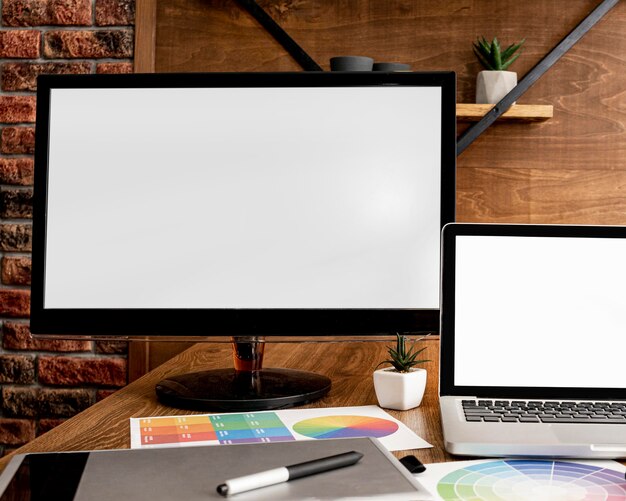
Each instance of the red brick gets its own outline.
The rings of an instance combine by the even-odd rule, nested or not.
[[[0,58],[37,58],[40,54],[40,45],[41,35],[39,31],[33,30],[12,30],[10,31],[0,31]]]
[[[32,185],[34,180],[34,162],[32,158],[0,158],[0,184],[25,185]]]
[[[52,30],[44,34],[44,57],[49,58],[131,58],[133,54],[133,32],[129,30],[108,30],[86,31],[71,30],[63,31]]]
[[[9,417],[51,417],[56,418],[71,417],[88,408],[93,403],[91,392],[85,389],[57,389],[30,387],[7,386],[2,389],[2,405],[3,415]]]
[[[38,375],[40,383],[54,385],[81,385],[85,384],[120,387],[125,385],[127,380],[127,365],[125,359],[117,358],[83,358],[61,357],[39,356]]]
[[[62,424],[66,420],[62,419],[49,419],[40,419],[39,422],[38,432],[37,435],[41,435]]]
[[[6,63],[2,65],[2,69],[1,86],[3,91],[36,91],[36,86],[37,76],[44,74],[87,74],[91,72],[91,63],[87,62],[77,62],[73,63]]]
[[[36,339],[31,336],[28,324],[8,321],[5,321],[3,325],[2,343],[5,350],[53,351],[56,352],[83,352],[91,350],[91,342],[87,341],[59,340]]]
[[[12,257],[6,256],[2,258],[0,265],[1,272],[0,273],[2,283],[8,285],[31,285],[31,270],[32,262],[29,257]]]
[[[38,388],[29,386],[27,387],[6,386],[2,388],[2,411],[4,416],[9,417],[36,417],[38,412],[36,404]]]
[[[96,401],[98,402],[112,395],[112,394],[116,393],[117,390],[97,390],[96,393]]]
[[[0,190],[0,218],[10,219],[11,218],[32,218],[33,202],[33,193],[32,189],[18,188]]]
[[[2,129],[0,136],[1,145],[0,148],[0,152],[7,154],[30,154],[34,153],[35,141],[35,127],[6,127]],[[4,81],[4,69],[2,75],[3,83]]]
[[[34,357],[21,355],[11,355],[5,354],[0,356],[0,383],[30,384],[34,382],[35,370],[35,361]]]
[[[128,351],[128,342],[124,341],[96,341],[96,353],[109,354],[126,354]]]
[[[135,17],[135,0],[96,0],[96,25],[103,26],[128,25],[133,25]]]
[[[4,24],[8,26],[30,26],[53,25],[91,25],[92,11],[90,0],[3,0],[2,13],[2,19]]]
[[[125,62],[121,63],[97,63],[96,73],[101,74],[120,74],[133,73],[133,64],[129,62]]]
[[[20,224],[12,224],[7,223],[3,224],[0,224],[0,250],[7,251],[24,252],[28,252],[32,250],[32,225]]]
[[[12,419],[2,418],[0,421],[0,444],[11,445],[18,445],[27,443],[35,438],[35,424],[33,421],[22,419]]]
[[[26,96],[4,95],[0,97],[0,122],[9,123],[31,122],[35,122],[36,112],[35,114],[36,104],[36,100],[35,96]]]
[[[0,316],[13,317],[13,318],[20,317],[28,317],[30,312],[30,290],[22,290],[0,289]]]

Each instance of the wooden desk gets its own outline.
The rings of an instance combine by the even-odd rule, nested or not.
[[[199,371],[209,368],[232,367],[230,344],[197,344],[114,394],[19,449],[14,453],[130,448],[129,417],[190,414],[194,412],[167,407],[157,402],[154,390],[156,383],[164,377],[187,372]],[[265,366],[295,368],[318,372],[331,378],[333,385],[328,396],[306,407],[326,407],[371,405],[377,403],[372,382],[372,373],[378,363],[386,357],[386,346],[390,343],[376,342],[352,343],[292,343],[270,344],[266,347]],[[422,341],[427,347],[426,358],[433,361],[425,366],[429,372],[425,397],[419,408],[407,411],[388,411],[435,447],[432,448],[397,452],[398,458],[412,453],[424,463],[448,461],[462,458],[455,458],[444,451],[437,394],[438,378],[439,341],[436,336]],[[4,468],[11,456],[0,459],[0,469]]]
[[[176,374],[203,370],[209,368],[232,367],[230,344],[205,344],[199,343],[124,388],[17,450],[16,453],[77,450],[116,449],[130,447],[129,417],[190,414],[194,412],[171,408],[157,402],[154,390],[155,384],[164,377]],[[332,378],[331,392],[323,399],[308,405],[307,407],[327,407],[368,405],[377,404],[373,386],[372,373],[378,363],[386,358],[386,342],[352,342],[348,343],[267,343],[264,366],[294,368],[318,372]],[[438,378],[438,338],[421,341],[427,345],[426,357],[432,361],[425,366],[428,370],[428,379],[426,392],[422,405],[417,409],[408,411],[389,411],[392,415],[405,423],[420,436],[435,446],[431,449],[398,452],[399,457],[410,453],[415,455],[423,462],[449,461],[452,457],[443,451],[437,394]],[[11,456],[0,459],[0,469],[4,468]]]

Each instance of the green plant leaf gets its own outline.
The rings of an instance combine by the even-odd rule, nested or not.
[[[396,334],[397,338],[397,351],[400,357],[404,357],[406,353],[405,341],[405,337],[398,334]]]
[[[376,366],[377,368],[381,365],[387,363],[393,366],[396,371],[401,372],[407,372],[414,366],[421,363],[429,362],[431,360],[418,360],[417,356],[428,348],[426,347],[417,349],[415,342],[420,341],[423,337],[415,341],[407,350],[406,337],[396,333],[396,345],[388,347],[387,351],[390,358],[381,362]]]
[[[478,60],[483,67],[488,70],[499,71],[504,70],[510,66],[512,62],[516,60],[521,53],[519,50],[526,40],[524,39],[519,42],[510,45],[503,50],[496,36],[490,43],[484,36],[477,38],[476,42],[473,42],[473,50]]]
[[[514,56],[507,62],[502,65],[502,70],[506,70],[521,54],[521,52]]]
[[[498,71],[502,69],[502,63],[501,58],[500,47],[499,43],[494,36],[492,43],[492,61],[494,69]]]
[[[505,49],[502,53],[502,60],[503,64],[507,63],[511,57],[515,52],[521,48],[525,41],[525,38],[518,43],[516,44],[512,44]]]
[[[479,41],[479,43],[485,55],[489,56],[491,53],[491,44],[486,40],[484,36]]]
[[[482,64],[485,69],[489,70],[493,70],[490,63],[489,62],[481,53],[474,49],[474,53],[478,59],[481,65]]]
[[[376,369],[382,365],[387,363],[391,363],[391,361],[389,360],[384,360],[382,361],[378,364],[377,365],[375,368]]]
[[[414,354],[417,355],[421,353],[427,349],[427,347],[424,347],[420,349],[415,352]]]
[[[493,70],[493,68],[489,61],[483,55],[483,54],[476,49],[474,49],[474,52],[477,57],[479,61],[485,69],[489,70]]]

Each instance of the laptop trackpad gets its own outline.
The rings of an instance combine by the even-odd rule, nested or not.
[[[589,443],[592,450],[605,450],[601,447],[611,447],[611,451],[616,448],[626,451],[626,439],[624,433],[626,430],[626,425],[603,425],[590,424],[576,425],[567,424],[563,425],[553,425],[552,430],[559,441],[565,443]]]

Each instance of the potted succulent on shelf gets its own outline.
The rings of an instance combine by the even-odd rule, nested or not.
[[[490,42],[483,37],[480,37],[473,45],[473,49],[476,56],[485,69],[485,70],[478,73],[476,84],[476,104],[495,104],[501,100],[505,95],[517,85],[517,72],[505,71],[522,53],[518,51],[522,46],[525,40],[509,45],[506,49],[502,50],[496,37]]]
[[[415,343],[407,350],[405,335],[396,334],[396,346],[388,348],[389,359],[380,363],[377,367],[388,362],[392,367],[385,368],[376,370],[373,375],[376,395],[380,406],[386,408],[400,410],[406,410],[419,406],[425,390],[427,375],[427,370],[415,367],[415,366],[431,360],[418,359],[418,355],[425,351],[426,347],[416,350]]]

